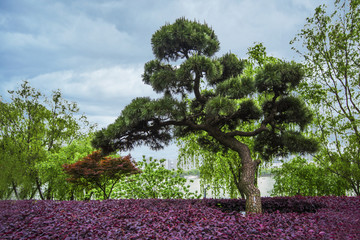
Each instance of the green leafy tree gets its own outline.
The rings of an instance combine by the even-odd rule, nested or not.
[[[140,173],[140,172],[133,161],[130,155],[123,157],[113,157],[109,156],[107,157],[103,156],[100,150],[93,152],[76,162],[72,164],[64,164],[63,169],[66,174],[71,176],[66,180],[76,185],[87,187],[91,189],[95,188],[100,190],[103,195],[103,199],[109,199],[113,190],[115,185],[123,178],[128,176],[132,174],[136,174]]]
[[[342,196],[346,195],[347,183],[346,181],[335,174],[329,171],[325,168],[320,167],[314,162],[309,162],[306,158],[296,157],[285,163],[279,168],[273,168],[272,172],[274,175],[275,183],[272,192],[272,196],[294,196],[298,195],[307,196],[327,196],[331,195]]]
[[[201,186],[211,190],[213,196],[218,197],[225,193],[232,198],[236,198],[240,196],[245,199],[244,193],[237,182],[240,178],[239,173],[241,173],[241,160],[236,152],[228,148],[221,147],[221,144],[216,144],[209,140],[209,135],[205,132],[197,132],[178,139],[179,152],[178,163],[181,165],[194,165],[200,169]],[[253,47],[249,47],[247,53],[249,57],[246,62],[243,75],[249,78],[253,78],[257,72],[262,71],[263,64],[273,64],[281,62],[280,60],[267,55],[265,46],[261,43],[256,43]],[[238,137],[239,140],[247,145],[250,149],[252,159],[259,159],[259,153],[254,150],[254,139],[247,137]],[[241,123],[241,129],[250,132],[255,130],[257,127],[255,120]],[[261,105],[263,95],[253,97],[257,105]],[[254,183],[257,187],[257,178],[260,174],[261,164],[255,175]]]
[[[153,52],[156,59],[145,64],[145,70],[142,77],[144,82],[152,86],[157,93],[164,93],[160,99],[152,100],[147,97],[136,98],[122,110],[121,114],[114,123],[97,133],[93,141],[94,147],[101,148],[106,152],[113,152],[119,150],[131,149],[136,145],[145,144],[156,150],[161,148],[168,144],[173,138],[182,137],[194,132],[207,132],[211,141],[236,152],[241,160],[241,167],[238,174],[239,178],[235,181],[246,197],[246,211],[251,212],[262,212],[261,205],[260,191],[254,184],[256,170],[261,161],[257,159],[252,159],[249,147],[238,138],[245,137],[255,137],[255,150],[261,153],[263,159],[269,159],[275,155],[283,155],[289,152],[303,152],[316,150],[316,144],[310,139],[303,136],[300,132],[311,122],[311,114],[300,99],[290,93],[303,79],[303,71],[301,65],[295,63],[282,62],[264,65],[262,70],[257,73],[255,79],[243,75],[245,62],[239,59],[233,54],[226,54],[218,59],[214,55],[219,49],[219,42],[213,30],[208,25],[180,18],[172,24],[167,24],[154,33],[151,40]],[[247,131],[240,127],[250,121],[256,121],[256,128],[252,131]],[[264,100],[260,107],[250,96],[255,94],[262,95]],[[285,131],[287,125],[294,125],[293,131]]]
[[[9,198],[12,194],[18,199],[34,198],[37,193],[41,199],[50,198],[54,186],[52,181],[41,179],[39,171],[36,166],[49,160],[47,155],[57,152],[63,147],[82,135],[82,127],[88,128],[89,124],[83,115],[78,119],[74,115],[79,111],[75,103],[68,102],[62,98],[59,90],[53,92],[51,99],[47,99],[44,95],[32,87],[25,81],[17,91],[8,91],[11,95],[11,102],[7,103],[4,102],[0,103],[0,165],[2,169],[0,173],[1,184],[1,188],[0,192],[3,198]]]
[[[52,190],[45,193],[45,195],[51,194],[46,199],[69,200],[84,200],[87,194],[90,190],[83,186],[77,186],[66,181],[68,177],[63,170],[63,164],[71,164],[86,156],[95,150],[91,145],[90,141],[94,135],[90,133],[88,136],[84,136],[80,138],[76,139],[69,144],[60,148],[59,151],[55,152],[48,153],[47,160],[41,162],[36,165],[36,169],[38,170],[40,179],[45,182],[50,183],[53,188]]]
[[[142,173],[131,176],[118,185],[115,195],[116,197],[123,198],[147,199],[152,198],[171,199],[198,198],[201,196],[196,194],[198,192],[193,193],[189,191],[190,185],[186,185],[187,181],[186,178],[182,177],[183,172],[181,169],[175,170],[167,170],[164,165],[165,159],[159,160],[151,158],[147,160],[143,156],[143,160],[137,163]],[[193,183],[193,180],[189,181]]]
[[[307,81],[302,85],[302,94],[318,114],[315,119],[314,132],[319,137],[322,144],[322,151],[314,159],[321,167],[325,168],[348,182],[348,186],[358,195],[360,195],[360,134],[359,130],[360,124],[360,43],[360,0],[341,1],[337,0],[334,3],[334,12],[328,13],[325,5],[317,7],[313,16],[307,19],[307,23],[292,43],[294,44],[300,42],[302,46],[298,52],[304,57],[309,77]]]

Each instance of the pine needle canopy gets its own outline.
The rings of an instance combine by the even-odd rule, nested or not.
[[[167,24],[154,33],[151,41],[155,59],[145,63],[143,78],[144,83],[152,86],[154,91],[164,95],[157,99],[151,99],[147,97],[136,98],[125,108],[115,122],[97,133],[93,141],[95,147],[102,148],[104,152],[112,152],[118,150],[128,150],[144,144],[155,150],[160,149],[169,144],[172,139],[191,133],[202,131],[209,133],[217,142],[221,141],[218,136],[225,138],[246,137],[254,137],[256,148],[262,155],[264,159],[286,152],[312,152],[317,150],[316,142],[301,135],[301,131],[311,122],[312,115],[301,99],[292,94],[293,90],[297,87],[304,77],[303,65],[293,62],[277,61],[273,63],[264,64],[261,70],[254,75],[245,74],[244,70],[249,62],[239,59],[234,53],[228,53],[220,57],[215,57],[215,53],[219,50],[219,42],[213,30],[206,24],[180,18],[172,24]],[[252,131],[241,131],[243,124],[253,123],[256,129]],[[259,95],[263,96],[260,104],[254,98]],[[291,146],[295,140],[299,141],[298,148]],[[289,126],[293,126],[294,131],[288,131]]]

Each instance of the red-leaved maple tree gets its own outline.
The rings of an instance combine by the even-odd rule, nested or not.
[[[121,179],[132,174],[140,173],[140,170],[136,167],[136,163],[132,159],[130,155],[123,157],[107,157],[102,155],[100,150],[93,152],[85,157],[76,162],[72,164],[64,164],[63,167],[64,172],[70,176],[67,181],[75,184],[99,189],[102,191],[104,199],[109,199],[113,189],[116,183]]]

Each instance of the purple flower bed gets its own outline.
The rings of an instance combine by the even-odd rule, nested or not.
[[[229,208],[223,212],[217,199],[195,200],[115,200],[82,202],[74,201],[0,201],[0,239],[360,239],[360,197],[296,197],[294,198],[263,198],[264,209],[268,208],[264,214],[250,215],[243,217],[241,213],[234,211]],[[287,208],[286,212],[275,211],[275,207],[284,208]],[[240,200],[221,200],[223,204],[227,201],[233,203]],[[303,213],[298,209],[304,209]],[[308,207],[298,207],[299,205]]]

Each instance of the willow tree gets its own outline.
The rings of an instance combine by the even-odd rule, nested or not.
[[[264,65],[263,69],[253,79],[242,74],[245,64],[245,60],[239,60],[235,55],[230,53],[218,58],[214,56],[219,49],[219,42],[213,30],[205,24],[180,18],[172,24],[166,24],[153,34],[151,41],[155,59],[146,63],[144,72],[142,76],[144,83],[151,85],[156,93],[163,93],[162,97],[153,100],[148,97],[140,97],[135,99],[123,109],[120,116],[106,128],[97,132],[92,145],[108,153],[120,150],[128,150],[138,145],[145,144],[155,150],[160,149],[170,143],[173,138],[180,137],[196,132],[205,132],[210,136],[210,140],[236,152],[241,159],[240,178],[237,184],[246,197],[246,208],[248,212],[262,212],[260,190],[253,184],[256,170],[261,161],[257,159],[252,159],[249,147],[238,138],[243,137],[255,137],[258,151],[263,155],[264,159],[277,154],[284,154],[290,152],[316,151],[316,145],[312,140],[302,136],[301,132],[311,120],[311,114],[301,100],[291,94],[303,77],[302,67],[298,64],[285,62]],[[242,131],[240,126],[252,120],[257,123],[256,129],[249,131]],[[250,97],[255,94],[262,95],[265,99],[260,107]],[[286,131],[289,124],[294,126],[292,131]]]

